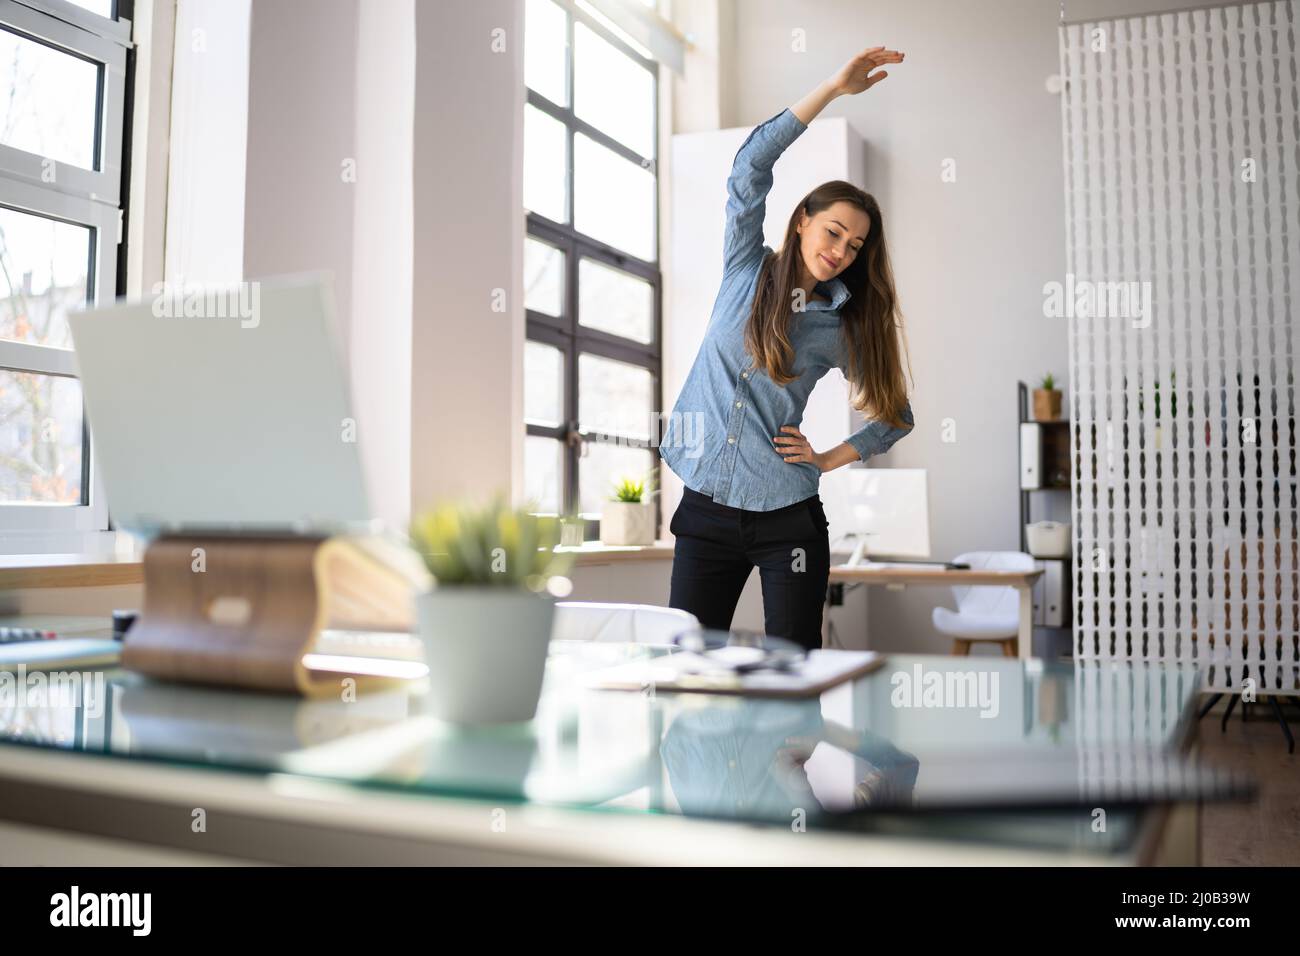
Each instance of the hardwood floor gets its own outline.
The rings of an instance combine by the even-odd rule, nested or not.
[[[1220,733],[1220,723],[1226,703],[1226,697],[1199,724],[1199,738],[1204,761],[1247,771],[1257,778],[1260,788],[1259,799],[1252,804],[1210,804],[1203,809],[1201,837],[1202,864],[1208,866],[1300,866],[1300,752],[1290,755],[1281,729],[1267,704],[1256,703],[1250,707],[1248,720],[1242,721],[1240,703],[1234,710],[1225,732]],[[1283,714],[1288,718],[1293,735],[1300,736],[1300,709],[1283,704]]]

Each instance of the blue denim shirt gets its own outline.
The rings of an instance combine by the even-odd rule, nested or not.
[[[784,462],[773,439],[784,425],[799,426],[813,386],[833,367],[845,372],[847,365],[838,312],[851,294],[838,277],[814,287],[831,301],[809,300],[802,313],[795,312],[790,338],[795,352],[792,371],[796,379],[783,387],[773,382],[762,369],[754,369],[744,344],[744,331],[762,262],[773,250],[762,242],[766,197],[773,183],[772,167],[782,153],[807,127],[788,109],[755,128],[737,153],[729,179],[722,282],[702,344],[667,423],[659,447],[660,455],[688,487],[728,506],[755,511],[771,511],[812,497],[818,490],[821,472],[812,462]],[[863,460],[884,452],[909,431],[873,420],[845,439]],[[910,402],[902,419],[913,424]]]

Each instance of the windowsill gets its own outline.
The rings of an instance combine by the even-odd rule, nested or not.
[[[66,553],[62,554],[12,554],[0,555],[0,590],[58,587],[93,587],[140,584],[143,580],[142,562],[137,556],[88,553]]]
[[[94,587],[139,584],[143,582],[142,560],[139,556],[83,553],[61,554],[24,554],[0,555],[0,590],[60,587]],[[604,564],[615,561],[672,559],[674,542],[661,540],[647,546],[616,546],[593,542],[578,546],[561,547],[558,551],[574,554],[576,566]]]
[[[672,540],[658,540],[653,545],[633,546],[606,545],[598,541],[589,541],[580,546],[560,546],[556,551],[575,555],[575,564],[579,566],[590,564],[602,564],[614,561],[672,559],[674,551],[674,544]]]

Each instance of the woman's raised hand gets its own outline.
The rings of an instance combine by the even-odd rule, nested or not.
[[[830,102],[841,95],[857,94],[869,89],[888,75],[881,67],[886,64],[903,62],[904,53],[879,47],[874,47],[863,51],[851,59],[835,74],[818,84],[816,88],[790,107],[792,114],[805,126],[811,123]]]
[[[864,50],[848,61],[829,81],[837,93],[850,95],[864,92],[888,76],[888,72],[879,68],[887,64],[901,63],[904,57],[903,53],[880,46]]]

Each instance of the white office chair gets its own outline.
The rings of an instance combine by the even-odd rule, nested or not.
[[[953,586],[952,591],[958,607],[957,612],[941,606],[934,608],[932,614],[933,625],[941,632],[954,637],[953,655],[968,655],[973,642],[995,642],[1001,644],[1004,656],[1018,657],[1019,596],[1015,588],[1007,586]],[[1034,569],[1034,557],[1022,552],[972,552],[956,556],[953,561],[969,564],[972,570],[1030,571]]]
[[[670,644],[677,634],[700,626],[695,616],[683,610],[649,605],[587,602],[557,602],[552,636],[554,640],[569,640],[658,644]]]

